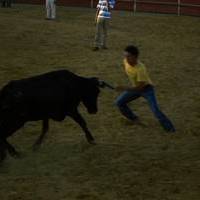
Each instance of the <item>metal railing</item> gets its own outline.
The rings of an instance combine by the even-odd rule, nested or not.
[[[160,2],[156,1],[152,1],[138,0],[132,0],[134,2],[134,10],[133,10],[135,14],[137,11],[137,4],[142,4],[140,3],[145,4],[158,5],[165,6],[163,5],[169,6],[173,6],[177,7],[177,15],[180,15],[181,4],[181,0],[177,0],[177,2],[162,1]],[[132,1],[130,0],[128,0],[130,1]]]
[[[138,12],[138,9],[139,5],[143,4],[150,5],[154,5],[159,6],[157,5],[164,6],[171,6],[175,8],[176,8],[177,12],[176,13],[178,16],[181,15],[181,8],[187,7],[188,8],[199,8],[199,17],[200,15],[200,0],[197,4],[191,3],[182,3],[185,1],[180,0],[174,1],[160,0],[162,1],[148,0],[117,0],[118,3],[132,3],[133,5],[133,7],[129,10],[133,10],[134,13]],[[91,8],[94,8],[95,5],[94,4],[98,1],[92,0],[91,1]]]

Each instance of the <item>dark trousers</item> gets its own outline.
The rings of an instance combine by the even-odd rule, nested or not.
[[[11,7],[11,0],[1,0],[2,4],[0,5],[3,7]]]

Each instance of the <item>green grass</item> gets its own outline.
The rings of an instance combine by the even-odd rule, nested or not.
[[[122,63],[124,47],[131,42],[138,45],[141,51],[141,59],[147,66],[156,87],[158,100],[163,111],[171,118],[177,129],[176,134],[168,134],[163,131],[142,98],[130,104],[148,127],[133,126],[129,125],[112,104],[118,93],[103,89],[99,99],[99,113],[94,116],[88,114],[83,106],[80,106],[80,110],[86,120],[91,131],[96,138],[97,146],[92,146],[87,143],[81,130],[70,118],[61,123],[51,121],[49,133],[39,152],[32,152],[31,146],[39,134],[41,127],[41,122],[29,122],[8,140],[21,152],[24,158],[18,159],[8,158],[0,169],[0,200],[144,200],[199,200],[200,194],[200,113],[200,60],[199,56],[200,48],[200,23],[199,18],[183,16],[139,14],[135,16],[130,12],[114,11],[110,26],[108,43],[109,51],[91,52],[95,32],[94,21],[95,10],[78,8],[57,7],[58,21],[44,21],[45,11],[42,6],[20,5],[15,5],[10,9],[0,9],[0,84],[2,88],[10,79],[18,79],[57,69],[67,69],[84,76],[98,76],[114,85],[121,84],[129,84],[124,72]]]

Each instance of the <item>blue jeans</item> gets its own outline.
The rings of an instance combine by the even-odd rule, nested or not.
[[[175,129],[172,123],[167,117],[160,109],[157,103],[157,101],[155,95],[154,87],[150,85],[149,84],[146,88],[141,91],[134,90],[132,91],[125,91],[116,99],[115,103],[118,107],[121,113],[127,118],[131,120],[134,120],[138,118],[128,106],[127,103],[128,103],[140,97],[144,97],[147,100],[150,107],[155,116],[158,120],[163,128],[167,131],[175,131]]]

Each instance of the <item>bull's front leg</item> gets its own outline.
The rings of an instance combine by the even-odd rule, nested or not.
[[[85,121],[78,111],[77,112],[72,114],[71,116],[74,120],[75,121],[77,122],[85,133],[86,138],[89,143],[92,144],[96,144],[94,139],[92,135],[89,130],[88,131],[87,125]]]
[[[40,136],[38,137],[33,146],[33,150],[35,151],[38,150],[43,141],[45,137],[47,132],[48,132],[49,127],[49,123],[48,119],[44,119],[42,122],[42,131]]]

